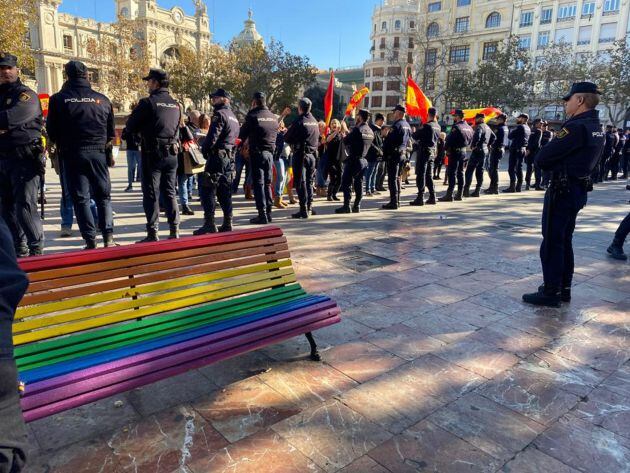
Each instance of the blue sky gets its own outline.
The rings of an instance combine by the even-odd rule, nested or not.
[[[380,4],[380,0],[318,0],[314,1],[294,0],[206,0],[215,41],[224,44],[241,31],[249,7],[253,9],[258,31],[267,39],[273,37],[283,42],[290,52],[308,56],[315,65],[321,68],[357,66],[362,64],[368,56],[371,43],[369,38],[372,12],[375,5]],[[83,17],[92,17],[100,21],[113,21],[115,16],[115,0],[63,0],[59,10]],[[160,6],[169,8],[178,5],[190,14],[194,13],[193,0],[157,0]],[[341,55],[339,46],[341,39]]]

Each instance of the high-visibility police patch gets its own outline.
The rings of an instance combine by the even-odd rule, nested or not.
[[[19,97],[19,99],[21,102],[25,102],[30,100],[31,98],[31,96],[25,92],[22,92]]]
[[[568,129],[567,128],[563,128],[556,134],[556,138],[558,139],[562,139],[566,137],[570,133]]]

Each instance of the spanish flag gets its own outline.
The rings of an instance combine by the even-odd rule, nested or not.
[[[494,118],[495,118],[502,113],[500,109],[493,107],[485,107],[487,108],[465,109],[463,110],[464,114],[464,120],[470,124],[474,124],[475,116],[479,113],[483,113],[485,116],[485,122],[487,123]],[[451,114],[454,112],[452,110]]]
[[[370,92],[368,87],[364,87],[354,92],[354,93],[346,109],[345,116],[350,116],[354,110],[365,96]]]
[[[428,119],[428,109],[432,107],[432,103],[426,96],[411,76],[408,76],[407,83],[406,106],[407,114],[412,117],[420,117],[423,123],[426,123]]]
[[[330,81],[324,99],[324,110],[326,127],[327,131],[332,117],[333,112],[334,94],[334,88],[335,82],[334,77],[334,73],[331,69]]]

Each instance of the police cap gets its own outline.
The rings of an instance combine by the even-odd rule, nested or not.
[[[405,113],[406,113],[406,109],[405,106],[398,104],[400,105],[396,105],[393,110],[394,112],[399,111]]]
[[[155,68],[151,68],[148,75],[142,79],[146,81],[153,79],[159,82],[166,81],[168,80],[168,74],[165,70]]]
[[[485,119],[485,114],[481,113],[477,113],[475,116],[475,119],[480,118]]]
[[[572,86],[569,92],[563,99],[564,101],[568,101],[574,94],[579,93],[589,93],[594,94],[601,95],[601,92],[594,83],[590,82],[577,82],[572,84]]]
[[[0,52],[0,66],[11,67],[17,67],[17,57],[9,53],[4,52]]]
[[[253,97],[254,100],[262,100],[262,101],[266,100],[266,94],[262,92],[258,91],[256,92],[254,92]]]
[[[459,109],[455,109],[453,113],[451,113],[455,116],[458,116],[463,118],[464,117],[464,113],[463,110]]]
[[[210,94],[211,99],[212,98],[217,97],[221,97],[229,99],[231,99],[231,95],[224,89],[222,88],[218,88],[214,93]]]
[[[542,119],[541,118],[537,118],[533,120],[533,124],[542,123],[544,123]]]
[[[310,111],[312,107],[312,102],[309,98],[305,97],[304,97],[299,100],[299,105],[302,110],[306,111]]]
[[[503,113],[502,113],[497,116],[497,119],[507,120],[507,115]]]
[[[522,113],[517,117],[520,118],[526,118],[524,119],[529,120],[529,115],[526,113]]]
[[[74,79],[75,78],[87,78],[88,73],[87,68],[83,62],[77,61],[72,60],[65,64],[64,69],[68,78]]]

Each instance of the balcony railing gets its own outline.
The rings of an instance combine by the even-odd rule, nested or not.
[[[585,45],[589,45],[591,42],[591,40],[589,39],[587,40],[578,40],[577,43],[578,46]]]
[[[573,21],[575,20],[575,16],[571,16],[567,17],[562,17],[557,19],[557,22],[564,22]]]
[[[611,43],[615,41],[615,37],[607,37],[605,38],[601,38],[599,39],[599,43]]]

